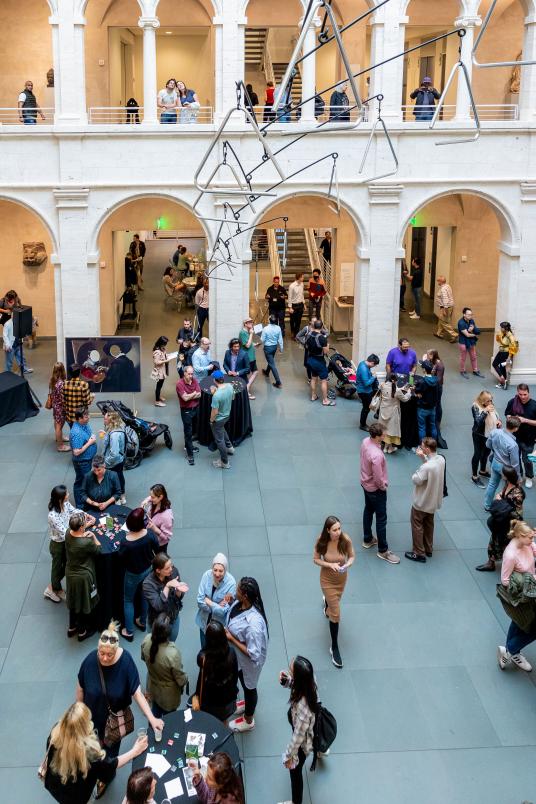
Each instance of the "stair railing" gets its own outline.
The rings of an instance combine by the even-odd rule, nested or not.
[[[269,44],[270,34],[269,28],[266,33],[263,56],[263,69],[265,76],[267,82],[273,82],[275,87],[275,77],[273,67],[273,63]]]

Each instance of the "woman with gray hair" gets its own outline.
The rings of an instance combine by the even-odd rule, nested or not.
[[[67,633],[68,638],[78,635],[78,641],[82,642],[94,634],[95,630],[92,623],[92,614],[99,601],[99,597],[96,584],[95,555],[99,553],[101,545],[94,533],[86,530],[87,520],[86,515],[82,512],[76,512],[69,518],[69,526],[65,534],[66,567],[65,571],[67,603],[69,611],[69,625]]]

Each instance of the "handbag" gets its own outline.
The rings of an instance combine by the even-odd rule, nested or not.
[[[45,785],[45,782],[48,769],[49,756],[52,745],[51,739],[50,741],[45,755],[43,760],[38,768],[37,775],[41,782]]]
[[[134,728],[134,717],[131,708],[127,707],[123,710],[119,710],[117,713],[113,712],[109,704],[107,693],[101,666],[97,658],[98,667],[102,688],[107,702],[108,710],[108,715],[105,726],[104,740],[103,741],[105,746],[110,747],[121,740],[125,736],[133,732]]]
[[[369,410],[373,413],[379,412],[381,400],[381,391],[377,390],[372,398],[369,406]]]
[[[197,711],[201,710],[204,679],[205,656],[203,657],[203,662],[201,672],[201,677],[200,692],[199,697],[196,693],[192,697],[192,702],[191,707],[193,711]]]
[[[154,381],[158,381],[160,379],[158,367],[153,367],[150,374],[150,379]]]
[[[47,397],[47,399],[45,403],[45,408],[48,410],[52,409],[53,405],[52,400],[52,396],[50,392]]]

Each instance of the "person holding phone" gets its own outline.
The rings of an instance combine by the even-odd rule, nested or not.
[[[166,406],[165,401],[165,397],[161,397],[161,390],[164,383],[165,379],[169,372],[169,359],[166,352],[166,347],[169,339],[165,335],[158,338],[153,347],[153,367],[150,378],[156,381],[155,396],[155,406],[162,407]]]
[[[429,121],[433,119],[435,108],[435,101],[440,99],[441,95],[433,86],[432,81],[430,77],[424,77],[420,86],[411,93],[410,98],[416,101],[413,112],[416,121]]]
[[[238,804],[244,804],[244,796],[242,784],[229,756],[223,752],[217,752],[209,759],[205,779],[201,774],[196,761],[192,780],[200,804]]]
[[[279,681],[282,686],[290,689],[288,718],[292,728],[292,737],[283,755],[283,764],[290,771],[292,802],[284,802],[280,804],[302,804],[303,798],[303,780],[302,769],[308,755],[313,749],[314,728],[318,703],[318,696],[313,667],[310,661],[305,657],[298,655],[290,662],[289,671],[282,671],[279,675]]]
[[[309,318],[312,319],[314,317],[321,319],[321,311],[322,301],[327,292],[326,286],[319,269],[314,269],[312,277],[309,281],[309,285],[308,289],[309,295]]]

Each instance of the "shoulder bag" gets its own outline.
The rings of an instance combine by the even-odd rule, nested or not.
[[[52,745],[51,739],[50,739],[45,756],[38,769],[37,774],[40,781],[45,785],[46,783],[46,777],[48,770],[49,756]]]
[[[197,711],[201,710],[204,679],[205,656],[203,657],[203,661],[201,671],[201,677],[200,692],[199,697],[196,693],[192,697],[192,702],[191,707],[193,711]]]
[[[49,410],[53,408],[52,396],[51,392],[49,392],[45,403],[45,409]]]
[[[121,740],[125,736],[133,732],[134,728],[134,717],[131,708],[127,707],[123,710],[121,710],[116,713],[112,711],[109,703],[104,679],[100,663],[97,656],[97,661],[102,689],[107,702],[108,710],[108,715],[105,726],[104,745],[110,747]]]
[[[371,400],[369,407],[370,412],[375,413],[379,412],[381,400],[381,390],[378,389],[375,393]]]

